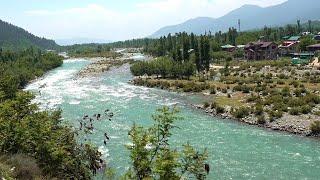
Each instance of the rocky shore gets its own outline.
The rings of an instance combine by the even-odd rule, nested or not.
[[[209,107],[204,107],[204,105],[192,105],[194,108],[202,110],[208,114],[212,116],[218,117],[224,119],[228,119],[233,120],[251,125],[257,126],[269,129],[276,131],[281,131],[299,135],[306,136],[311,136],[315,137],[311,132],[310,127],[311,123],[315,121],[316,120],[320,120],[319,116],[311,115],[307,115],[293,116],[287,113],[283,115],[283,117],[275,121],[271,122],[267,122],[264,124],[259,124],[257,119],[254,115],[250,115],[244,118],[235,118],[228,110],[224,113],[222,114],[218,114],[215,109],[213,109]]]
[[[282,116],[282,117],[272,121],[267,120],[263,123],[259,123],[258,118],[254,114],[250,114],[244,118],[236,118],[232,115],[232,111],[230,106],[222,107],[225,109],[224,113],[217,113],[215,108],[210,107],[205,107],[205,105],[193,105],[192,106],[197,109],[200,109],[212,116],[218,117],[224,119],[229,119],[237,121],[243,123],[269,129],[276,131],[281,131],[299,135],[306,136],[315,136],[311,132],[310,127],[312,123],[316,121],[320,121],[320,116],[315,115],[310,113],[309,114],[305,114],[293,116],[286,112]],[[171,83],[165,81],[160,83],[157,81],[144,81],[140,78],[136,78],[131,81],[132,84],[139,86],[144,86],[152,88],[160,88],[166,90],[172,91],[189,93],[189,91],[185,91],[184,87],[183,89],[171,86]],[[199,94],[205,98],[212,98],[214,97],[204,93],[201,88],[199,91],[190,91],[190,92]],[[220,92],[216,92],[216,96],[219,96]],[[316,109],[320,109],[319,105]],[[176,83],[175,85],[180,86]]]
[[[116,66],[120,66],[124,64],[129,63],[133,61],[133,59],[131,59],[127,56],[121,56],[123,57],[111,58],[98,57],[96,58],[87,58],[91,61],[94,61],[80,71],[78,72],[77,76],[78,78],[82,78],[90,76],[95,76],[107,71],[112,67]]]

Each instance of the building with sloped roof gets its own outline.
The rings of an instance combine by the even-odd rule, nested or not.
[[[320,51],[320,44],[315,44],[313,45],[307,46],[307,50],[311,52],[313,52]]]
[[[252,42],[247,44],[244,49],[245,51],[245,58],[248,60],[273,60],[277,59],[278,55],[278,46],[276,43],[272,42],[263,42],[260,41],[256,42]]]

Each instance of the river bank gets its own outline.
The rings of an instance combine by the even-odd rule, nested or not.
[[[225,87],[227,86],[222,84],[216,89],[213,95],[212,88],[213,85],[209,83],[193,82],[186,80],[169,80],[146,78],[134,78],[131,83],[138,86],[143,86],[151,88],[158,88],[171,91],[188,93],[192,92],[204,97],[204,98],[209,100],[203,104],[193,104],[193,108],[199,109],[212,116],[219,117],[223,119],[231,119],[236,121],[277,131],[282,131],[294,134],[305,136],[319,137],[319,135],[313,133],[310,128],[315,121],[320,121],[320,116],[311,113],[296,115],[291,115],[290,113],[286,112],[276,119],[272,120],[266,120],[271,118],[267,113],[260,112],[265,115],[262,120],[256,114],[254,104],[246,102],[248,98],[252,98],[250,94],[239,92],[233,92],[229,89],[235,87]],[[242,112],[237,112],[236,108],[245,107]],[[319,104],[314,108],[319,109]]]
[[[103,154],[104,160],[115,169],[118,176],[128,169],[129,155],[126,149],[128,142],[128,130],[135,124],[147,127],[153,122],[150,117],[158,107],[177,105],[181,111],[181,116],[185,118],[175,124],[179,127],[170,140],[170,144],[177,145],[189,143],[198,148],[208,150],[209,158],[208,162],[213,168],[207,179],[280,179],[293,179],[315,179],[319,178],[320,166],[319,160],[320,154],[320,145],[318,140],[296,136],[290,134],[265,131],[264,129],[237,123],[204,113],[191,107],[190,104],[199,102],[203,99],[194,99],[187,93],[178,93],[152,88],[139,87],[128,83],[133,78],[128,64],[114,68],[98,76],[74,79],[76,74],[90,63],[87,59],[66,60],[62,66],[51,71],[38,81],[28,85],[27,90],[36,93],[35,103],[41,104],[43,109],[52,108],[59,108],[63,110],[62,117],[64,122],[72,126],[78,127],[78,119],[82,118],[84,114],[95,114],[103,111],[107,108],[114,112],[114,119],[110,122],[98,121],[97,131],[88,137],[92,142]],[[110,141],[106,147],[101,140],[106,130],[110,136]],[[48,84],[41,89],[41,94],[38,93],[42,84]]]

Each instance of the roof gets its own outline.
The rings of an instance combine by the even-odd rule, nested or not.
[[[307,48],[320,48],[320,44],[315,44],[313,45],[307,46]]]
[[[220,47],[223,48],[227,49],[230,48],[234,48],[236,47],[229,44],[225,45]]]
[[[300,36],[292,36],[287,40],[290,41],[297,41],[302,37]]]
[[[284,41],[280,46],[279,44],[279,48],[289,48],[290,47],[298,44],[298,41]]]
[[[272,44],[274,43],[272,42],[262,42],[261,45],[261,47],[267,47],[271,45]]]
[[[290,38],[290,36],[285,36],[281,38],[284,39],[286,40]]]
[[[246,46],[244,45],[237,45],[237,48],[244,48]]]
[[[308,53],[291,53],[291,55],[298,56],[314,56],[314,53],[310,53],[312,52]]]
[[[275,43],[273,42],[265,42],[260,41],[256,42],[251,42],[246,45],[245,48],[251,48],[249,47],[253,46],[268,47],[269,46]]]

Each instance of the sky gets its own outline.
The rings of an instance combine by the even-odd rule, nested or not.
[[[0,0],[0,19],[21,27],[38,36],[53,39],[86,38],[97,39],[101,39],[113,41],[145,37],[150,35],[164,26],[178,24],[192,18],[201,17],[211,17],[215,18],[220,17],[235,9],[247,4],[258,5],[262,7],[270,6],[282,3],[287,0]]]

